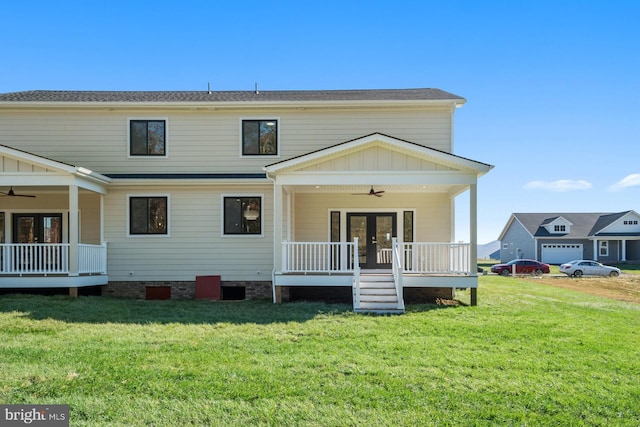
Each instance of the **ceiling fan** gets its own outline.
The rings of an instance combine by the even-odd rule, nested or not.
[[[374,190],[373,185],[368,193],[352,193],[352,195],[366,195],[371,196],[382,197],[382,194],[386,192],[384,190],[376,191]]]
[[[37,197],[35,195],[17,194],[14,192],[13,187],[10,187],[9,191],[5,193],[6,192],[0,192],[0,197],[26,197],[33,198]]]

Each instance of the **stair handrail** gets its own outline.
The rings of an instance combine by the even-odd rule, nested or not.
[[[392,237],[392,270],[394,282],[396,289],[397,296],[398,302],[397,308],[400,310],[404,310],[403,285],[403,276],[404,270],[402,260],[404,258],[400,255],[404,253],[404,248],[399,245],[396,237]]]
[[[353,301],[354,309],[360,309],[360,269],[359,265],[358,244],[358,238],[354,236],[353,263]]]

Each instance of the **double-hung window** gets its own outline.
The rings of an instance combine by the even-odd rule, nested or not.
[[[166,129],[167,119],[129,119],[129,152],[130,156],[165,157],[167,153],[166,148],[166,144],[167,134]]]
[[[168,235],[168,196],[129,196],[129,235]]]
[[[242,145],[242,156],[278,156],[278,119],[241,119]]]
[[[262,198],[258,196],[223,196],[223,209],[224,235],[262,235]]]
[[[599,256],[608,256],[609,254],[609,252],[608,241],[600,241],[599,244]]]

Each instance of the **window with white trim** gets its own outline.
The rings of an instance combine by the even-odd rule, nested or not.
[[[557,232],[562,232],[566,231],[566,226],[564,225],[554,225],[554,231]]]
[[[223,218],[224,223],[223,228],[224,235],[262,235],[262,197],[256,196],[223,196]]]
[[[129,156],[165,157],[167,153],[166,148],[166,129],[167,119],[129,119]]]
[[[243,156],[277,156],[279,143],[278,132],[278,119],[241,119],[241,150]]]
[[[599,256],[608,256],[609,253],[608,248],[608,241],[600,241],[599,244]]]
[[[128,227],[129,235],[168,235],[168,196],[129,196],[129,220]]]

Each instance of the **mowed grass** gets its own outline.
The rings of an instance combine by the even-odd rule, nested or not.
[[[200,301],[141,301],[91,297],[0,296],[0,403],[70,404],[72,426],[182,426],[186,425],[251,426],[580,425],[640,425],[640,306],[544,285],[531,280],[486,276],[480,278],[479,307],[414,305],[402,316],[353,315],[350,306],[301,303],[274,305],[267,301],[218,302]],[[457,295],[464,304],[470,302],[467,290]]]

